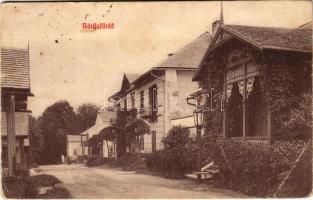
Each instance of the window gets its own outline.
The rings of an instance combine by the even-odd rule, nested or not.
[[[226,74],[226,95],[227,99],[230,97],[232,89],[234,84],[232,83],[236,83],[238,85],[240,94],[244,97],[248,95],[249,91],[250,93],[252,89],[250,82],[251,84],[251,77],[257,76],[259,72],[258,71],[258,66],[256,65],[252,62],[248,62],[248,63],[229,69]]]
[[[154,85],[149,88],[149,106],[151,110],[150,111],[150,121],[152,122],[156,122],[157,120],[157,108],[158,110],[157,103],[157,87],[155,83]]]
[[[124,102],[124,110],[127,111],[127,99],[125,97]]]
[[[144,150],[144,134],[142,134],[139,136],[139,140],[140,150]]]
[[[255,77],[259,74],[258,67],[255,63],[251,62],[247,62],[245,63],[228,69],[226,73],[226,96],[227,108],[226,132],[228,137],[238,137],[255,134],[256,133],[247,133],[246,128],[249,128],[248,123],[249,119],[249,115],[255,115],[256,111],[248,113],[246,107],[250,106],[246,103],[249,102],[250,93],[254,90]],[[249,107],[257,107],[254,104]],[[254,130],[249,132],[255,132],[255,128]],[[247,106],[244,107],[243,104]]]
[[[131,108],[134,109],[135,107],[135,93],[133,93],[130,95],[131,99]]]
[[[156,131],[152,131],[151,133],[152,139],[152,152],[155,152],[156,150]]]
[[[140,92],[140,110],[144,110],[144,90],[143,90],[141,91]]]
[[[153,86],[149,88],[149,105],[151,106],[151,110],[154,112],[157,111],[157,87],[158,86],[154,85]]]

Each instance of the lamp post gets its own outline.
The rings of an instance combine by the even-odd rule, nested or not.
[[[193,114],[194,116],[194,120],[196,128],[196,134],[198,146],[197,161],[197,169],[199,173],[201,170],[201,163],[202,147],[201,136],[201,132],[204,122],[204,114],[203,110],[199,109],[196,109]],[[200,181],[201,177],[201,174],[198,174],[197,177]]]

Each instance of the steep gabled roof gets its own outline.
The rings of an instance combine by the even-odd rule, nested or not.
[[[295,28],[295,29],[263,27],[242,26],[234,25],[225,25],[223,28],[227,31],[244,39],[248,39],[252,41],[257,44],[259,48],[264,49],[276,49],[293,51],[306,52],[312,52],[312,29],[307,29]]]
[[[203,67],[202,63],[208,53],[213,50],[215,46],[215,41],[220,37],[220,33],[223,32],[228,34],[232,37],[234,37],[244,41],[261,50],[268,49],[283,51],[297,52],[302,53],[312,53],[312,29],[304,28],[298,28],[290,29],[284,28],[262,27],[245,26],[233,25],[223,25],[218,28],[211,42],[208,49],[206,50],[205,55],[202,59],[196,72],[193,78],[193,81],[197,81],[201,72]]]
[[[200,62],[202,57],[210,43],[212,38],[210,33],[209,32],[205,32],[193,41],[190,43],[186,45],[174,54],[170,56],[166,59],[160,63],[155,66],[157,68],[192,68],[196,69],[198,66]]]
[[[131,73],[125,73],[126,76],[129,82],[130,83],[131,83],[135,80],[140,77],[141,74]]]
[[[26,89],[29,90],[30,88],[30,74],[29,55],[29,51],[30,50],[26,49],[1,48],[1,87],[4,88]]]
[[[118,97],[120,98],[123,94],[129,87],[131,82],[132,82],[138,78],[139,76],[140,78],[140,74],[130,73],[124,73],[122,82],[121,87],[121,89],[117,92],[111,95],[108,99],[115,99],[113,98]]]

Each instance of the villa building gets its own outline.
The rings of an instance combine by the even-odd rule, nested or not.
[[[206,32],[185,46],[177,52],[173,54],[169,54],[165,60],[138,77],[134,80],[129,82],[129,87],[127,83],[125,74],[121,91],[111,96],[108,100],[117,100],[117,104],[121,110],[137,110],[137,117],[145,120],[150,125],[150,134],[141,135],[139,139],[140,153],[150,153],[163,148],[162,140],[174,125],[181,125],[189,127],[193,135],[195,131],[192,114],[194,109],[193,106],[186,104],[186,97],[200,86],[191,80],[203,55],[211,40],[211,34]]]
[[[213,37],[212,42],[206,52],[193,79],[201,84],[204,92],[208,98],[211,89],[215,92],[213,102],[221,102],[221,105],[215,105],[215,110],[208,106],[207,113],[207,126],[210,131],[218,133],[225,138],[234,137],[241,138],[245,140],[258,140],[271,141],[273,134],[279,132],[281,123],[288,119],[288,113],[284,119],[277,120],[278,117],[287,112],[293,105],[289,103],[305,94],[311,94],[312,36],[312,22],[298,28],[289,29],[285,28],[259,27],[232,25],[225,25],[217,20],[213,25]],[[207,100],[208,104],[213,101]],[[281,114],[274,114],[277,112]]]

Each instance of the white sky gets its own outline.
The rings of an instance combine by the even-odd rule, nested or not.
[[[33,116],[39,116],[44,110],[48,106],[59,100],[67,99],[74,108],[85,102],[90,102],[102,105],[108,96],[119,89],[124,72],[143,73],[167,57],[168,53],[174,52],[206,31],[211,31],[211,23],[220,17],[220,2],[136,2],[114,3],[108,14],[106,14],[111,3],[106,3],[14,3],[1,5],[1,30],[2,35],[1,46],[8,47],[26,48],[29,40],[30,52],[31,78],[31,90],[36,96],[29,98],[29,109],[33,111]],[[242,2],[224,2],[224,24],[231,24],[273,27],[296,27],[312,20],[312,11],[311,2],[307,1],[291,2],[292,1]],[[81,24],[86,22],[108,23],[112,21],[115,25],[115,29],[104,29],[91,32],[82,31]]]

